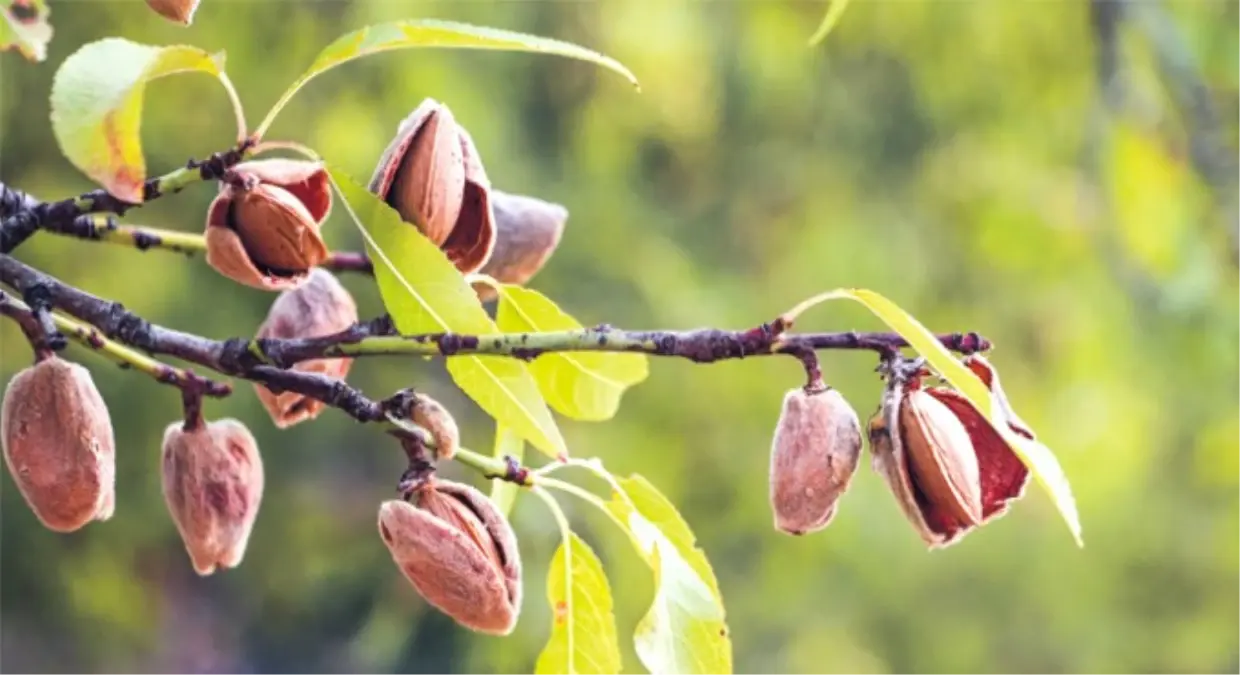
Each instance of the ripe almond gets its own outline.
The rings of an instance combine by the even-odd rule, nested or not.
[[[977,458],[967,431],[952,411],[932,396],[921,390],[907,392],[900,413],[901,440],[908,455],[909,467],[915,483],[924,494],[929,505],[936,509],[942,509],[953,518],[967,525],[975,526],[982,521],[981,491]]]
[[[495,215],[491,203],[491,186],[471,136],[458,124],[447,106],[433,99],[426,99],[401,123],[396,136],[382,155],[370,182],[369,189],[397,211],[403,220],[415,227],[440,248],[461,272],[467,274],[478,271],[492,255],[496,237]]]
[[[324,261],[329,252],[319,233],[320,224],[331,210],[330,186],[325,169],[320,163],[275,159],[240,164],[232,170],[233,179],[221,185],[221,191],[209,207],[205,235],[208,263],[220,273],[244,285],[265,290],[286,290],[304,284],[310,270]]]
[[[426,601],[467,628],[492,635],[508,635],[515,626],[521,607],[521,564],[515,536],[508,522],[484,495],[472,487],[437,479],[425,485],[414,496],[415,505],[401,500],[384,501],[379,510],[378,527],[382,539],[405,577]]]

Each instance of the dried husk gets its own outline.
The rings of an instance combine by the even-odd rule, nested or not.
[[[76,531],[93,520],[106,521],[113,515],[115,494],[115,440],[108,410],[86,367],[52,356],[17,373],[8,384],[0,409],[0,426],[5,462],[21,494],[40,522],[50,530],[65,533]]]

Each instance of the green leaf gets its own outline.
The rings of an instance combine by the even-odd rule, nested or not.
[[[501,424],[497,424],[496,428],[493,455],[497,459],[502,459],[506,456],[510,456],[520,463],[523,458],[525,445],[523,439]],[[519,486],[514,483],[503,480],[492,480],[490,498],[502,515],[509,516],[519,492]]]
[[[809,41],[809,45],[813,46],[824,40],[840,19],[850,0],[829,0],[829,6],[821,24]]]
[[[929,364],[979,410],[1027,466],[1051,498],[1067,525],[1078,546],[1083,546],[1079,516],[1068,481],[1054,454],[1045,445],[1014,434],[1004,421],[1004,412],[996,407],[986,385],[941,344],[939,340],[917,320],[892,302],[876,292],[864,289],[837,289],[815,297],[810,303],[839,299],[849,299],[859,302],[896,332],[905,338],[916,352],[925,358]]]
[[[672,504],[642,476],[616,479],[616,484],[623,493],[615,493],[605,505],[626,528],[638,551],[654,571],[656,590],[652,607],[638,623],[634,637],[636,651],[644,666],[652,673],[732,673],[732,648],[726,625],[722,600],[712,569],[703,552],[697,547],[691,530]]]
[[[42,62],[46,57],[46,47],[53,34],[52,28],[48,21],[49,10],[45,0],[25,0],[20,3],[16,0],[0,0],[0,13],[4,17],[0,24],[0,51],[15,49],[29,61]]]
[[[453,22],[429,20],[405,20],[371,26],[343,35],[323,49],[309,68],[282,95],[258,129],[257,134],[263,135],[280,111],[305,84],[318,75],[345,62],[367,55],[398,49],[421,47],[497,50],[540,53],[567,57],[595,63],[618,73],[637,86],[637,79],[627,68],[612,58],[570,43],[520,33]]]
[[[621,662],[611,591],[601,563],[589,546],[574,533],[570,533],[568,540],[560,545],[552,559],[548,575],[548,599],[552,608],[553,624],[550,637],[539,657],[534,672],[540,674],[576,673],[581,674],[612,674],[620,672]]]
[[[64,155],[78,168],[118,198],[131,203],[142,203],[146,169],[141,144],[140,129],[144,91],[148,82],[172,74],[196,71],[221,76],[224,54],[212,55],[203,50],[188,46],[157,47],[139,44],[120,38],[108,38],[87,44],[65,60],[54,77],[51,94],[51,119],[54,134]]]
[[[627,388],[646,379],[648,372],[647,357],[642,354],[595,352],[554,352],[539,356],[529,367],[552,409],[566,416],[580,420],[599,421],[613,417],[620,406],[621,397]],[[538,291],[513,285],[500,285],[500,299],[497,312],[497,325],[506,333],[563,331],[583,329],[582,325]]]
[[[476,294],[441,250],[414,227],[402,221],[396,212],[339,169],[329,166],[328,171],[343,200],[343,206],[362,231],[370,257],[374,261],[375,277],[385,306],[402,334],[449,332],[478,336],[499,335],[499,330],[487,315]],[[508,357],[461,355],[448,359],[447,370],[458,386],[492,417],[552,457],[567,456],[565,443],[535,380],[524,363]]]

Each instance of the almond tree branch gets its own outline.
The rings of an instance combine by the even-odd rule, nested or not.
[[[107,301],[66,284],[8,256],[0,255],[0,281],[24,294],[37,290],[54,306],[99,328],[105,336],[151,353],[171,355],[229,375],[244,377],[308,395],[333,405],[350,399],[349,394],[324,382],[299,379],[309,376],[284,369],[304,360],[349,356],[404,355],[445,356],[484,354],[529,360],[546,353],[580,351],[640,352],[655,356],[684,358],[698,363],[779,354],[801,358],[805,352],[832,349],[861,349],[887,353],[908,344],[896,333],[788,333],[769,323],[749,330],[700,329],[685,331],[627,331],[606,326],[570,331],[477,335],[439,333],[399,336],[388,316],[358,324],[338,334],[319,338],[281,340],[236,338],[218,341],[152,324],[125,309],[120,303]],[[938,336],[946,348],[965,354],[989,349],[991,343],[975,333],[955,333]],[[360,410],[369,421],[382,418],[372,410]]]
[[[0,184],[0,253],[9,253],[40,229],[77,226],[85,228],[92,226],[94,221],[86,217],[93,213],[112,213],[122,216],[127,210],[141,205],[122,201],[101,188],[57,202],[42,202],[25,193]],[[204,161],[190,160],[185,167],[146,181],[144,185],[143,203],[164,195],[177,192],[196,182],[219,179],[227,169],[242,161],[253,144],[247,139],[233,149],[216,153]]]
[[[50,314],[51,320],[59,333],[80,344],[109,358],[124,368],[132,368],[149,376],[158,382],[174,386],[185,391],[212,397],[222,397],[231,394],[231,386],[196,375],[191,371],[174,367],[160,362],[121,344],[103,337],[96,328],[57,314]],[[35,312],[20,300],[0,290],[0,314],[9,317],[19,324],[37,350],[41,347],[32,337],[34,329],[38,322]]]

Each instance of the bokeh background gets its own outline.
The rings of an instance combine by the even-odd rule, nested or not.
[[[47,118],[53,71],[81,43],[109,36],[227,50],[229,71],[255,121],[325,44],[344,31],[395,17],[441,17],[553,36],[595,48],[626,62],[643,82],[640,95],[608,71],[555,57],[439,51],[399,51],[352,63],[314,80],[281,116],[269,137],[303,141],[365,181],[400,120],[426,96],[446,102],[475,138],[495,186],[563,203],[572,213],[560,250],[533,283],[582,320],[636,328],[749,327],[824,288],[876,288],[938,331],[975,330],[989,337],[1010,398],[1062,461],[1079,501],[1087,547],[1078,551],[1044,493],[1034,485],[1012,513],[945,551],[927,553],[865,462],[831,527],[805,539],[775,533],[767,501],[768,446],[782,395],[801,378],[792,359],[760,359],[706,366],[661,360],[609,423],[561,422],[574,454],[602,457],[615,472],[645,474],[679,506],[714,564],[730,617],[737,672],[1238,672],[1238,586],[1237,5],[1236,1],[855,2],[823,46],[805,45],[826,7],[816,2],[317,2],[205,0],[189,30],[161,21],[140,2],[51,2],[55,37],[43,65],[0,54],[0,173],[6,183],[55,199],[93,187],[59,155]],[[242,419],[259,437],[269,481],[244,565],[202,580],[195,576],[162,501],[157,460],[162,429],[180,414],[175,393],[73,347],[112,407],[118,447],[117,515],[67,537],[41,529],[7,474],[1,481],[0,650],[6,671],[323,672],[529,672],[549,630],[544,571],[558,538],[542,504],[523,497],[513,513],[527,572],[523,618],[509,639],[475,636],[429,608],[401,578],[375,531],[376,505],[391,495],[404,458],[387,438],[336,413],[278,433],[246,384],[206,413]],[[218,338],[253,334],[274,296],[229,283],[199,260],[39,235],[18,251],[19,258],[163,323]],[[152,174],[228,146],[234,124],[223,92],[208,76],[161,79],[148,89],[143,136]],[[604,559],[615,592],[626,671],[642,672],[627,638],[652,597],[648,570],[609,522],[565,500],[575,524]],[[413,383],[451,404],[468,445],[488,450],[494,426],[447,379],[441,363],[391,358],[357,363],[349,380],[377,397]],[[882,389],[869,354],[824,354],[827,376],[866,417]],[[200,230],[212,189],[200,186],[131,213],[126,222]],[[880,324],[857,306],[819,307],[801,325],[814,330],[877,329]],[[20,332],[0,323],[0,372],[6,380],[31,358]],[[324,232],[334,248],[359,248],[358,234],[338,208]],[[370,279],[345,276],[366,316],[382,311]]]

